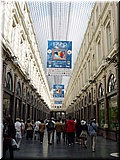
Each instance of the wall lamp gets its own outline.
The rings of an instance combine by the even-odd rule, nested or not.
[[[6,61],[11,61],[12,60],[16,61],[17,59],[17,57],[15,56],[9,55],[7,54],[5,58]]]
[[[107,57],[106,60],[105,58],[106,62],[111,63],[109,62],[116,63],[117,61],[117,56],[115,54],[114,56],[110,58],[111,57]]]
[[[78,98],[80,98],[80,95],[75,96]]]
[[[76,102],[76,100],[73,100],[73,102]]]
[[[36,91],[38,89],[34,88],[33,87],[33,91]]]
[[[94,80],[89,80],[90,85],[91,84],[97,82]]]
[[[30,78],[27,79],[28,83],[30,82]]]
[[[80,91],[84,92],[87,90],[83,89]]]
[[[42,95],[38,95],[39,99],[41,96]]]
[[[41,101],[43,102],[44,101],[41,97]]]

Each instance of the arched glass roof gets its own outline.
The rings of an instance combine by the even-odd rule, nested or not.
[[[47,59],[47,54],[48,40],[59,40],[72,41],[72,69],[73,69],[79,50],[86,30],[91,14],[92,8],[93,10],[94,2],[92,1],[60,1],[56,0],[52,1],[38,0],[40,1],[28,1],[29,9],[30,9],[30,13],[36,35],[37,40],[39,47],[40,53],[42,57],[43,65],[44,63],[46,74],[47,72],[47,67],[46,69]],[[48,82],[51,91],[52,89],[54,84],[63,84],[65,89],[66,89],[67,86],[69,81],[70,76],[64,76],[58,75],[60,76],[47,76]]]

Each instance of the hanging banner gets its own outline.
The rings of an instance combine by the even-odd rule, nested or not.
[[[54,84],[53,87],[53,89],[64,89],[64,85],[60,84]]]
[[[64,98],[64,85],[59,84],[55,84],[54,86],[53,84],[53,98]]]
[[[49,41],[48,42],[47,58],[47,62],[48,76],[57,74],[62,75],[60,74],[65,75],[66,75],[67,72],[67,75],[70,75],[71,74],[71,70],[68,70],[69,69],[73,68],[72,67],[72,41],[51,41],[53,40]],[[67,69],[67,70],[68,71],[64,70]],[[58,71],[59,69],[59,73]]]
[[[62,106],[62,101],[60,100],[55,100],[54,103],[55,106]]]

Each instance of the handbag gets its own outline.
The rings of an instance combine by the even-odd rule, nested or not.
[[[13,150],[17,150],[17,144],[16,140],[12,138],[12,148]]]

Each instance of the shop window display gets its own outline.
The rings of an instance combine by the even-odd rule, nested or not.
[[[109,100],[109,128],[115,130],[116,129],[116,125],[118,121],[118,113],[117,100],[117,96],[112,96],[114,97],[110,97]]]
[[[105,103],[101,102],[99,104],[99,127],[102,127],[103,129],[105,122],[105,115],[104,117],[105,113],[104,104]]]

